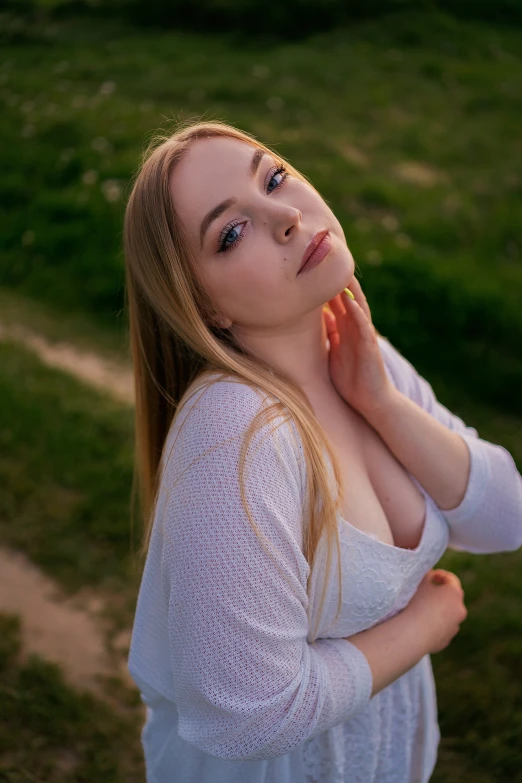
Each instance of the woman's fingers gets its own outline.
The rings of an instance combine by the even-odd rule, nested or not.
[[[350,330],[355,327],[361,335],[362,339],[371,339],[371,332],[373,328],[366,316],[357,300],[353,300],[343,291],[327,303],[331,311],[328,315],[331,325],[331,329],[335,328],[339,340],[344,339],[349,339]],[[335,327],[332,325],[335,321]]]
[[[344,316],[346,311],[341,298],[340,294],[327,302],[331,310],[336,317],[340,317]]]
[[[347,309],[349,309],[351,318],[356,325],[358,329],[361,339],[368,342],[373,342],[374,330],[370,319],[370,322],[357,300],[350,300],[347,294],[343,294],[349,304],[347,304]]]
[[[359,282],[354,275],[347,288],[354,294],[355,300],[370,323],[372,324],[371,312],[366,298]],[[342,318],[350,308],[351,297],[343,290],[342,292],[328,302],[330,309],[337,318]]]
[[[324,308],[323,311],[327,332],[327,336],[330,344],[330,349],[334,349],[338,347],[340,340],[340,336],[338,331],[337,322],[335,316],[326,308]]]
[[[355,297],[355,301],[357,302],[368,319],[371,324],[372,322],[371,312],[366,297],[358,280],[354,275],[348,287]],[[343,292],[343,299],[345,300],[349,299],[348,295]]]

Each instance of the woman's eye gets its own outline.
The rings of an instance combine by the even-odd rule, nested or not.
[[[225,245],[228,244],[233,244],[237,239],[240,235],[240,232],[239,232],[237,227],[233,227],[233,228],[229,230],[225,238]]]
[[[280,185],[285,178],[286,175],[284,167],[280,167],[275,171],[270,180],[268,184],[267,191],[270,192]],[[275,186],[271,188],[270,186],[272,182],[275,182]]]
[[[228,229],[226,229],[222,236],[219,248],[219,251],[225,251],[234,246],[240,239],[242,235],[244,228],[240,233],[238,229],[245,224],[239,224]]]
[[[225,228],[221,235],[218,248],[218,252],[225,252],[239,243],[243,238],[245,231],[245,223],[240,223],[229,228]],[[281,186],[286,179],[288,175],[284,166],[280,166],[274,171],[269,180],[267,187],[267,192],[269,193]],[[240,226],[242,226],[241,232],[237,231]]]

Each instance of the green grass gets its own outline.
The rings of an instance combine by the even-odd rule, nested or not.
[[[453,20],[446,16],[408,13],[318,35],[302,42],[273,44],[177,32],[142,31],[119,23],[82,18],[50,23],[22,45],[4,46],[0,66],[0,97],[6,104],[0,119],[1,181],[0,284],[67,312],[89,312],[103,328],[123,332],[123,266],[120,244],[124,198],[144,141],[152,131],[174,117],[220,118],[249,130],[276,147],[314,181],[342,223],[378,325],[426,374],[440,370],[484,401],[520,413],[522,252],[518,228],[522,221],[521,190],[522,31]]]
[[[521,552],[474,555],[447,551],[437,566],[455,572],[462,581],[468,616],[448,649],[432,657],[439,711],[439,723],[442,736],[441,751],[433,783],[465,781],[508,781],[518,783],[522,782],[522,681],[520,677],[520,661],[522,653],[522,615]]]
[[[32,655],[28,659],[22,658],[20,640],[20,622],[16,616],[0,615],[0,760],[0,779],[6,783],[95,783],[138,783],[145,779],[143,759],[139,743],[140,726],[135,713],[130,710],[121,714],[89,694],[76,692],[65,683],[58,667]]]
[[[133,553],[140,534],[137,530],[132,543],[129,520],[132,456],[132,409],[119,406],[109,398],[95,393],[66,374],[42,365],[30,352],[7,342],[0,342],[0,484],[0,541],[23,551],[33,560],[73,592],[90,585],[128,599],[125,621],[129,621],[137,575]]]

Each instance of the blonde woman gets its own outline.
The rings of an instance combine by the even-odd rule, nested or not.
[[[522,546],[522,479],[506,449],[485,441],[436,400],[431,387],[374,326],[340,223],[310,182],[277,154],[248,134],[220,122],[194,122],[151,144],[135,180],[125,216],[126,285],[136,389],[136,454],[146,526],[143,551],[145,558],[128,666],[148,708],[142,736],[148,783],[426,783],[434,769],[440,736],[430,655],[447,647],[467,615],[459,578],[434,566],[448,547],[475,553],[511,551]]]

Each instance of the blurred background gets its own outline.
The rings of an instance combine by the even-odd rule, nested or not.
[[[122,218],[130,181],[150,134],[182,118],[220,119],[247,130],[282,153],[313,182],[341,221],[377,326],[431,383],[439,399],[488,440],[505,446],[522,468],[522,0],[285,0],[33,0],[5,0],[0,13],[0,617],[0,779],[8,781],[144,781],[139,734],[144,712],[125,666],[139,577],[134,554],[142,531],[131,529],[129,516],[132,461],[132,392],[123,295]],[[433,657],[442,737],[433,783],[522,782],[522,551],[480,556],[447,551],[438,566],[456,571],[464,587],[469,615],[450,647]]]

